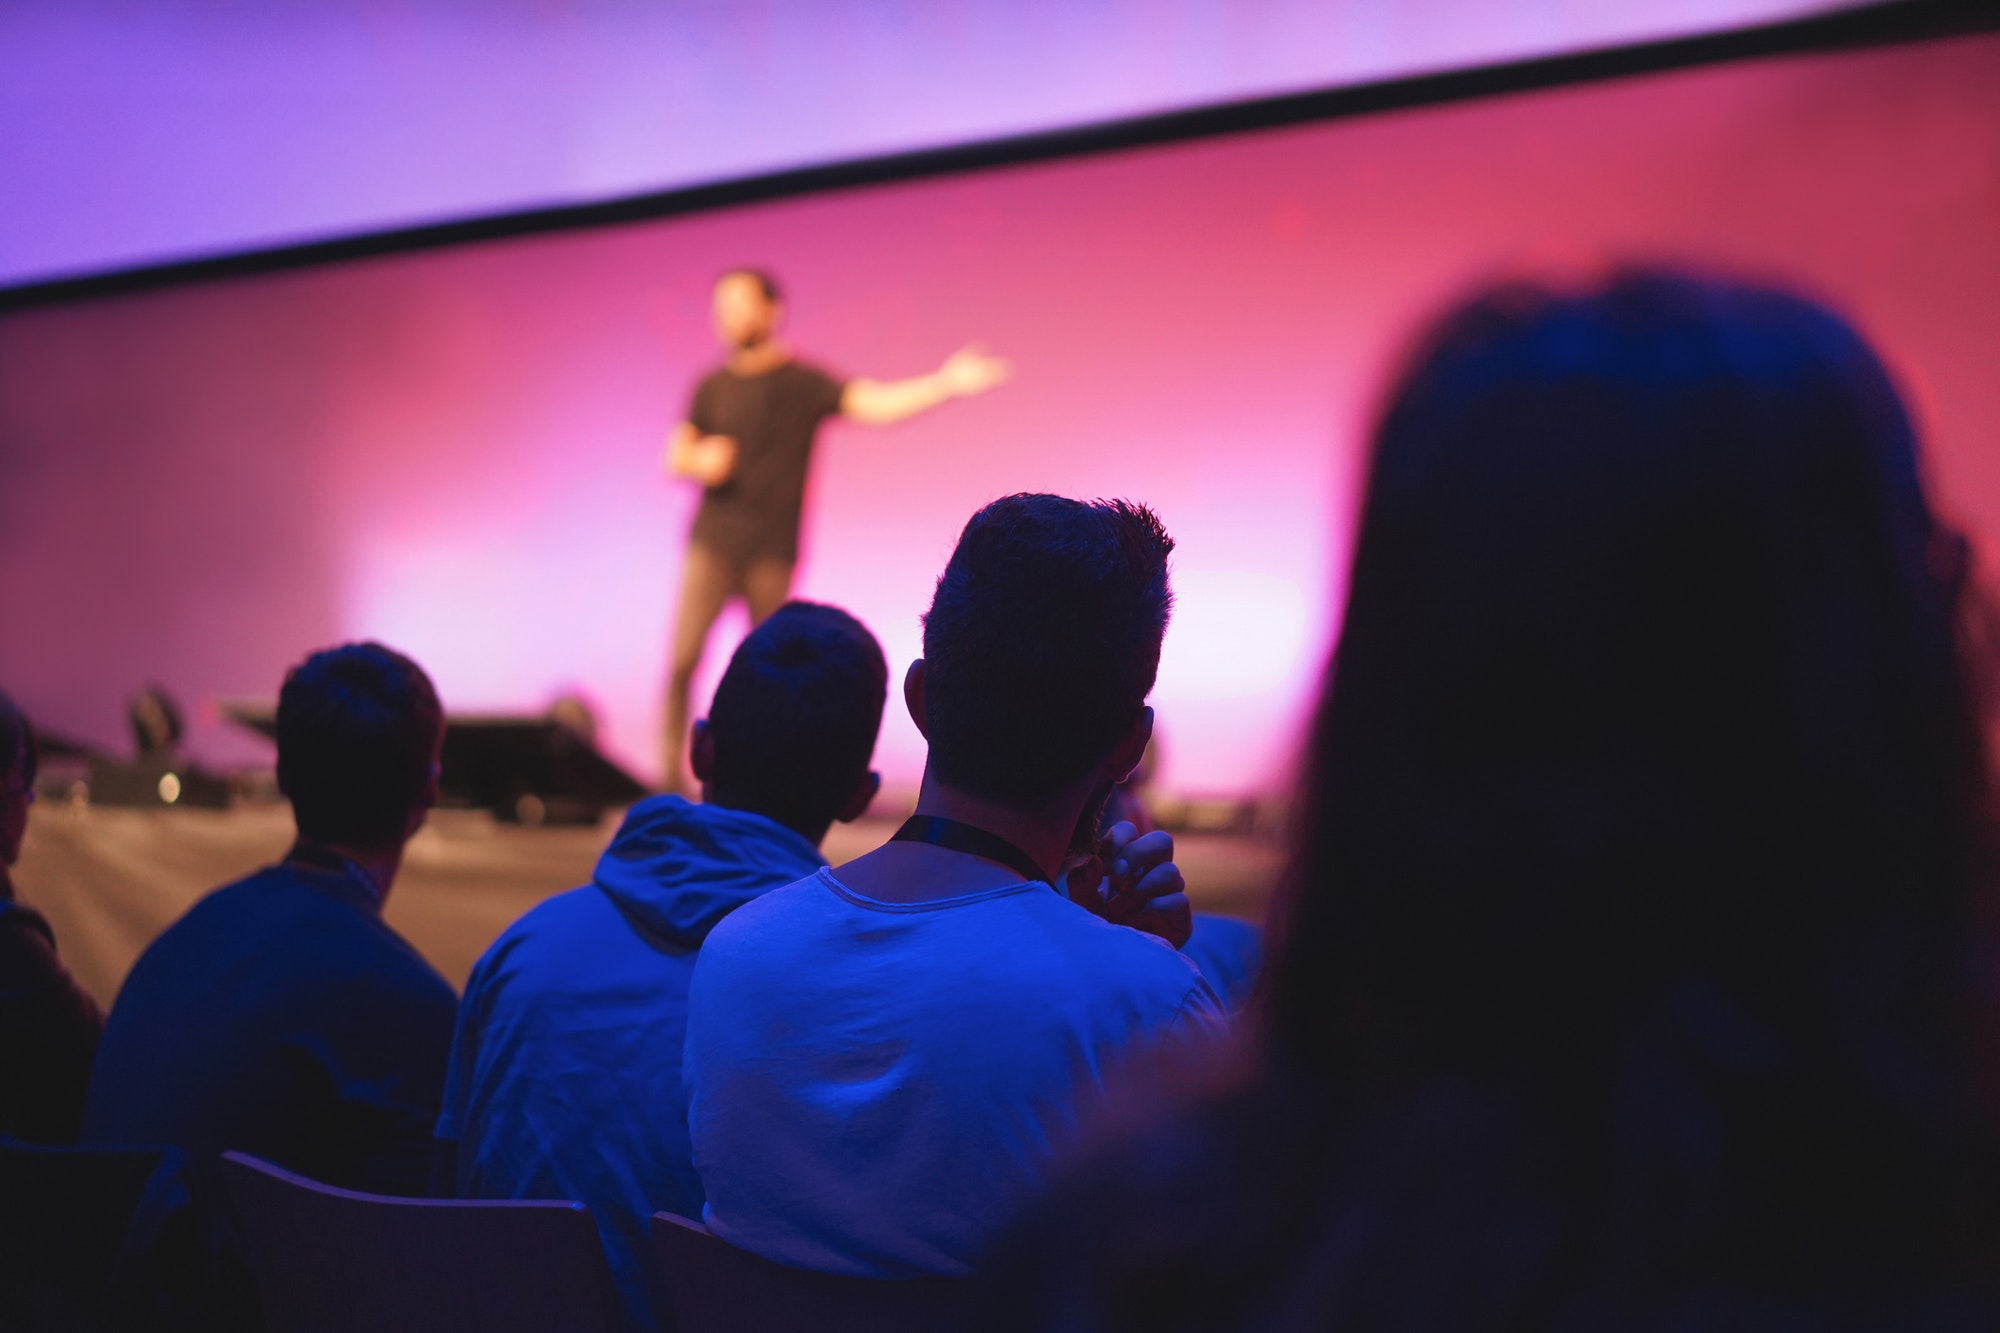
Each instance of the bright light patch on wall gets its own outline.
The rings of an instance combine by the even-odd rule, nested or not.
[[[410,538],[359,545],[347,591],[344,634],[380,640],[415,657],[431,674],[449,711],[540,712],[559,692],[578,691],[594,702],[606,698],[650,700],[657,692],[658,617],[637,614],[662,599],[658,573],[637,564],[589,558],[559,559],[561,545],[505,541],[492,534],[441,534],[429,544]],[[645,765],[654,755],[657,719],[650,711],[633,708],[603,716],[600,743],[623,761]]]
[[[1162,703],[1260,696],[1283,688],[1307,672],[1308,619],[1305,592],[1297,581],[1261,571],[1176,570],[1173,579],[1176,597],[1174,617],[1164,645],[1155,697]]]

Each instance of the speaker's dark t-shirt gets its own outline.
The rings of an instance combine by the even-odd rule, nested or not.
[[[839,411],[844,384],[818,368],[792,361],[757,376],[741,376],[725,368],[705,376],[696,389],[687,419],[701,433],[730,436],[738,443],[738,457],[733,475],[722,484],[706,489],[690,537],[736,565],[746,565],[759,558],[796,559],[804,487],[818,423]]]

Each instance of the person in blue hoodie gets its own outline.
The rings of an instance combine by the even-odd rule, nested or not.
[[[718,686],[707,720],[695,723],[690,758],[704,798],[699,805],[669,794],[635,804],[600,860],[591,884],[546,900],[513,924],[475,965],[462,1000],[436,1133],[453,1192],[464,1198],[556,1198],[583,1201],[597,1220],[633,1327],[672,1327],[671,1316],[648,1286],[647,1227],[655,1210],[699,1218],[705,1197],[692,1163],[682,1065],[689,983],[702,941],[724,916],[766,892],[810,876],[826,863],[817,849],[830,825],[862,815],[880,783],[869,767],[886,697],[887,671],[880,645],[863,625],[837,608],[797,601],[785,604],[742,641]]]

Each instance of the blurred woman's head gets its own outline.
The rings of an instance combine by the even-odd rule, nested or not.
[[[1581,289],[1515,284],[1492,288],[1441,317],[1417,344],[1379,419],[1342,635],[1312,735],[1293,860],[1278,902],[1257,1040],[1206,1082],[1135,1100],[1063,1192],[1021,1224],[993,1292],[1001,1326],[1143,1329],[1959,1328],[1992,1326],[2000,1189],[1979,1063],[1995,1064],[1980,976],[1987,789],[1974,641],[2000,639],[1967,592],[1967,553],[1926,504],[1910,424],[1880,363],[1842,320],[1795,295],[1641,271]]]
[[[1722,1123],[1779,1116],[1716,1152],[1752,1151],[1777,1192],[1873,1208],[1925,1192],[1966,1130],[1972,1037],[1969,953],[1986,770],[1957,628],[1965,552],[1925,502],[1910,423],[1881,365],[1847,324],[1811,302],[1772,290],[1641,271],[1584,290],[1502,285],[1449,312],[1422,338],[1378,424],[1344,627],[1313,737],[1298,856],[1284,898],[1266,1012],[1276,1050],[1367,1104],[1442,1080],[1464,1080],[1581,1116],[1631,1095],[1636,1065],[1664,1061]],[[1816,1178],[1836,1156],[1849,1161],[1840,1180]]]
[[[33,802],[38,753],[35,734],[26,717],[7,695],[0,693],[0,885],[5,882],[5,867],[13,865],[17,859],[26,828],[28,807]]]

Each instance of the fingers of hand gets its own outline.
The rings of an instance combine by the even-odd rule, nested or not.
[[[1098,854],[1108,867],[1117,863],[1137,836],[1136,826],[1127,820],[1112,824],[1099,838]]]
[[[716,435],[708,438],[708,484],[718,484],[727,479],[733,470],[737,455],[737,443],[732,437]]]
[[[1153,867],[1128,886],[1120,886],[1116,879],[1111,880],[1112,890],[1106,905],[1108,915],[1114,920],[1123,920],[1164,900],[1178,897],[1185,901],[1185,881],[1178,867],[1170,861]]]
[[[1107,836],[1109,847],[1104,857],[1114,878],[1136,879],[1146,874],[1151,868],[1171,862],[1174,851],[1172,835],[1164,830],[1155,830],[1142,836],[1136,836],[1136,827],[1129,823],[1121,823],[1114,826]],[[1124,831],[1123,837],[1117,837],[1120,830]]]

